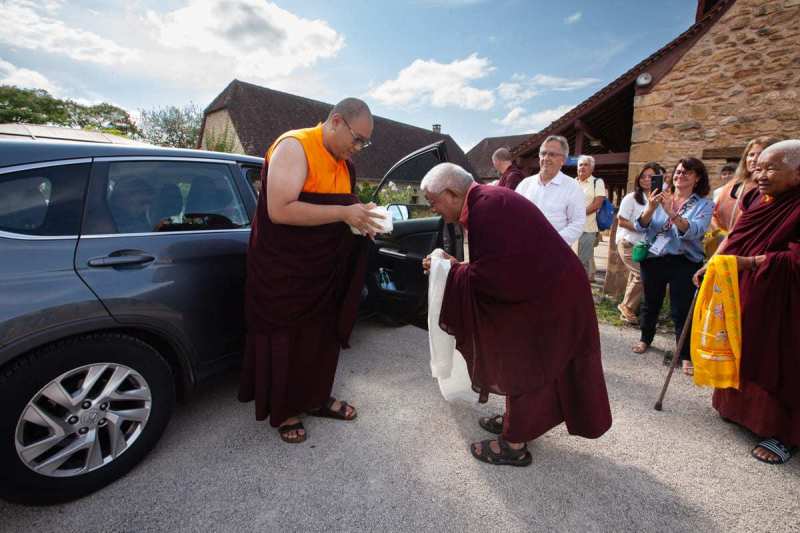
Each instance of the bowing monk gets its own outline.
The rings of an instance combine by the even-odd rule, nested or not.
[[[535,205],[522,196],[506,188],[477,185],[465,170],[455,164],[443,163],[433,168],[422,181],[421,188],[432,209],[450,223],[460,222],[468,234],[470,263],[460,263],[451,256],[452,267],[448,276],[439,325],[456,338],[456,346],[465,358],[473,387],[484,403],[489,393],[506,396],[505,414],[479,420],[480,427],[500,437],[471,444],[471,453],[479,460],[497,465],[527,466],[533,461],[526,444],[565,421],[569,433],[595,439],[610,429],[611,416],[600,356],[599,332],[589,283],[579,259]],[[430,269],[430,258],[423,260],[423,268]],[[520,228],[512,233],[506,230],[510,227]]]
[[[716,389],[711,402],[722,418],[745,427],[763,439],[751,452],[756,459],[771,464],[784,464],[800,442],[800,316],[800,140],[794,139],[771,144],[759,156],[753,173],[756,186],[741,197],[739,219],[716,253],[736,256],[739,276],[742,340],[738,389]],[[695,273],[695,284],[699,286],[699,279],[706,267]]]
[[[247,256],[246,309],[247,338],[239,391],[239,401],[255,401],[257,421],[270,417],[270,423],[288,444],[306,441],[306,432],[298,416],[303,413],[350,421],[356,417],[356,410],[345,402],[334,399],[331,395],[340,347],[346,347],[355,319],[366,267],[366,240],[353,234],[348,225],[371,238],[379,227],[375,214],[368,210],[375,206],[360,204],[354,193],[355,171],[348,160],[353,154],[369,146],[374,121],[367,105],[358,99],[348,98],[334,106],[325,122],[314,127],[286,132],[272,144],[266,154],[261,176],[262,183]]]

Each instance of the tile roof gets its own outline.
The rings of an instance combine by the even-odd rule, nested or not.
[[[333,105],[241,81],[235,79],[217,96],[205,110],[204,115],[223,109],[228,111],[241,143],[247,154],[262,157],[273,141],[281,134],[289,130],[312,126],[325,120]],[[449,159],[474,173],[463,151],[449,135],[436,133],[430,130],[413,126],[374,115],[373,146],[352,157],[359,179],[381,179],[395,162],[417,149],[440,140],[445,140]]]
[[[512,149],[517,145],[530,137],[530,134],[523,134],[510,136],[488,137],[483,139],[466,153],[467,158],[476,172],[479,178],[484,179],[497,179],[497,175],[491,160],[494,151],[501,147]]]

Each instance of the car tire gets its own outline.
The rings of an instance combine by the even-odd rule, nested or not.
[[[83,336],[58,342],[21,357],[0,370],[0,465],[0,497],[18,503],[40,505],[70,501],[94,492],[126,474],[154,447],[168,423],[175,401],[175,384],[170,366],[154,348],[136,338],[116,332]]]

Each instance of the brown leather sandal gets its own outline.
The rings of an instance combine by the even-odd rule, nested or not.
[[[480,427],[489,432],[497,435],[501,434],[503,430],[504,416],[503,414],[499,414],[491,417],[480,417],[479,422]]]
[[[296,423],[279,426],[278,431],[281,438],[285,443],[298,444],[304,442],[306,439],[307,434],[301,421]],[[288,434],[295,430],[295,436],[291,436]],[[302,429],[303,434],[298,433]]]
[[[333,410],[332,407],[336,399],[331,396],[324,406],[308,412],[309,415],[317,417],[321,417],[347,421],[351,421],[355,419],[357,415],[357,413],[354,408],[344,401],[340,401],[340,406],[338,410]],[[353,409],[350,415],[347,414],[347,407],[349,406]]]
[[[497,440],[500,449],[500,453],[495,453],[490,446],[494,440],[485,440],[478,443],[474,443],[470,445],[470,450],[473,456],[480,461],[495,465],[528,466],[532,463],[532,457],[526,445],[519,449],[513,449],[501,436]],[[481,448],[480,453],[476,451],[476,444],[481,444]]]

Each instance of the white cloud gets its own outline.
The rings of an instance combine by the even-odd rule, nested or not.
[[[578,11],[578,12],[572,14],[564,19],[565,24],[569,25],[574,24],[581,20],[582,16],[582,12]]]
[[[23,68],[19,68],[8,62],[0,59],[0,85],[13,85],[22,88],[44,89],[53,95],[60,94],[60,88],[39,72],[32,70]]]
[[[37,50],[59,55],[63,55],[75,60],[108,65],[122,64],[136,58],[137,52],[91,32],[68,26],[62,21],[47,15],[54,14],[60,7],[60,2],[51,2],[38,3],[22,0],[8,0],[2,4],[2,13],[3,23],[0,27],[0,42],[13,47]]]
[[[539,74],[529,77],[519,73],[511,75],[511,81],[502,83],[497,87],[496,92],[509,108],[515,108],[527,101],[547,91],[569,91],[581,89],[595,84],[601,80],[594,78],[568,78]]]
[[[261,73],[263,78],[285,76],[301,68],[313,66],[319,59],[334,57],[344,46],[344,37],[329,26],[326,21],[301,18],[271,3],[258,0],[189,0],[185,7],[163,14],[148,10],[146,20],[154,31],[157,42],[164,47],[180,52],[192,51],[207,54],[207,63],[211,63],[208,56],[221,58],[226,64],[223,69],[237,77],[252,77]]]
[[[527,113],[525,109],[521,107],[514,107],[503,119],[495,119],[494,122],[505,126],[508,131],[512,131],[518,133],[537,132],[539,131],[572,109],[575,105],[561,105],[557,107],[533,113]]]
[[[495,100],[493,92],[470,86],[470,82],[487,76],[494,68],[488,59],[479,57],[474,53],[466,58],[446,63],[440,63],[434,60],[417,59],[400,71],[396,79],[386,81],[370,91],[368,95],[383,103],[395,106],[427,104],[440,108],[451,106],[474,110],[488,110],[494,106]]]

